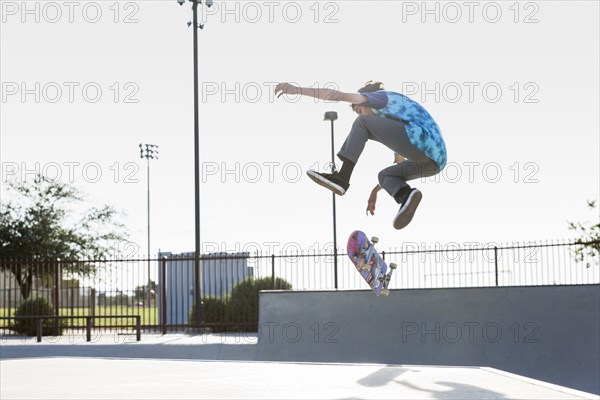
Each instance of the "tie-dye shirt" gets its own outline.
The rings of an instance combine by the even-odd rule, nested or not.
[[[360,104],[371,108],[375,115],[404,122],[406,131],[412,144],[420,150],[428,157],[437,163],[441,171],[446,166],[447,160],[447,154],[445,144],[440,130],[434,119],[420,104],[401,94],[389,91],[376,91],[376,92],[361,93],[369,99],[366,103]]]

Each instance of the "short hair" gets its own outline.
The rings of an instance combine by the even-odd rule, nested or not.
[[[371,81],[367,81],[364,86],[358,90],[358,93],[362,93],[373,92],[380,90],[384,90],[384,84],[381,82]]]

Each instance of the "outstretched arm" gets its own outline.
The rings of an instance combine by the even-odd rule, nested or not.
[[[359,93],[347,93],[332,89],[322,88],[306,88],[293,85],[289,83],[279,83],[275,88],[274,93],[279,97],[284,94],[289,94],[307,96],[324,100],[342,101],[354,104],[360,104],[368,101],[367,97]]]
[[[369,197],[368,201],[367,212],[367,217],[371,212],[371,215],[374,215],[375,207],[377,199],[377,195],[380,190],[382,189],[380,185],[378,184],[372,191]],[[394,159],[394,163],[399,163],[405,160],[406,160],[406,158],[396,153]]]
[[[377,199],[377,193],[382,189],[380,185],[378,184],[372,191],[368,200],[367,212],[367,216],[368,216],[370,211],[370,215],[374,215],[375,207]]]

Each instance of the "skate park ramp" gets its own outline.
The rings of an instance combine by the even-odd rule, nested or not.
[[[196,335],[143,335],[141,343],[121,338],[118,344],[111,336],[100,337],[95,343],[86,343],[82,337],[74,338],[66,344],[14,339],[0,341],[0,399],[58,398],[63,399],[195,399],[199,398],[222,399],[496,399],[600,399],[595,395],[527,378],[491,368],[351,363],[312,363],[259,361],[257,335]]]
[[[132,336],[97,335],[89,344],[82,335],[48,338],[37,344],[34,339],[0,338],[0,399],[60,398],[65,399],[128,399],[151,398],[180,399],[197,398],[228,399],[599,399],[598,392],[598,329],[599,286],[589,285],[568,287],[479,289],[394,290],[388,298],[377,298],[369,291],[261,292],[259,333],[186,335],[180,334],[157,335],[143,334],[140,343]]]

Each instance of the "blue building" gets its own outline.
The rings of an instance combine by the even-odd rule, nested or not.
[[[159,259],[166,258],[165,264],[164,283],[161,269],[162,261],[158,266],[158,288],[165,284],[166,302],[166,314],[163,314],[162,288],[158,292],[158,306],[159,324],[165,323],[169,325],[187,325],[190,311],[195,299],[194,287],[195,277],[193,252],[174,254],[167,252],[160,252]],[[201,278],[200,283],[202,289],[201,294],[202,298],[218,298],[223,299],[229,296],[233,287],[238,283],[254,275],[253,268],[248,266],[248,252],[236,253],[221,253],[204,255],[200,263]]]

